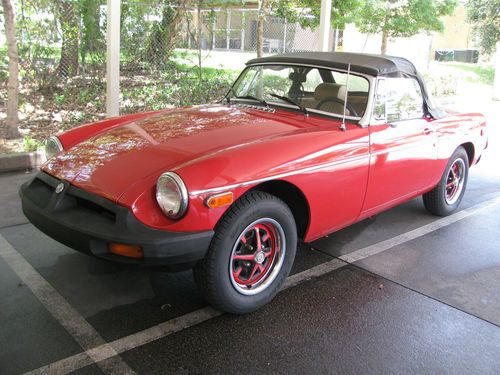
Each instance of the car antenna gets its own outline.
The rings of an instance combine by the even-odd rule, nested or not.
[[[350,71],[351,65],[349,62],[348,67],[346,83],[346,90],[344,100],[343,115],[342,122],[340,126],[340,130],[345,131],[346,131],[346,125],[345,121],[346,117],[346,109],[348,97],[348,90]]]

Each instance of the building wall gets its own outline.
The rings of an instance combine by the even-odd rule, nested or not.
[[[408,59],[414,63],[418,70],[423,71],[427,70],[429,62],[431,45],[433,36],[422,33],[409,38],[390,38],[387,47],[387,54],[400,56]],[[357,30],[354,25],[347,25],[344,33],[343,50],[346,52],[355,52],[380,54],[382,37],[378,34],[363,34]]]
[[[434,39],[432,49],[434,51],[440,49],[466,49],[470,48],[471,28],[467,21],[467,14],[465,7],[460,4],[456,9],[453,15],[442,18],[445,26],[443,33],[436,33]]]

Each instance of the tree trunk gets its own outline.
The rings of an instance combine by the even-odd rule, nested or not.
[[[68,77],[78,74],[79,64],[79,24],[77,14],[74,3],[67,0],[59,2],[59,18],[62,34],[62,44],[59,64],[58,67],[58,75],[62,77]]]
[[[85,69],[86,59],[89,55],[91,63],[95,65],[94,66],[102,64],[103,60],[99,55],[104,55],[106,48],[106,42],[105,37],[101,30],[101,24],[100,3],[93,0],[82,0],[84,1],[79,5],[84,8],[81,12],[81,24],[82,28],[80,38],[79,54],[80,62],[80,72]]]
[[[197,25],[198,57],[199,82],[201,83],[202,79],[202,44],[201,46],[202,40],[202,27],[201,6],[201,2],[198,2],[197,7]]]
[[[382,37],[381,50],[381,54],[384,55],[386,54],[387,50],[388,34],[386,30],[383,30]]]
[[[260,5],[257,24],[257,57],[262,57],[263,55],[264,31],[264,23],[266,15],[267,7],[267,0],[261,0]]]
[[[161,65],[167,61],[180,35],[179,28],[185,12],[187,12],[186,7],[188,1],[184,0],[176,2],[176,7],[171,6],[169,2],[165,2],[161,21],[155,25],[150,35],[144,57],[144,60],[155,65]]]
[[[18,129],[19,120],[18,115],[19,89],[19,77],[18,54],[15,31],[15,23],[14,10],[10,0],[2,0],[4,17],[5,31],[8,49],[9,67],[8,92],[7,107],[7,120],[6,118],[7,129],[6,138],[16,138],[20,136]]]

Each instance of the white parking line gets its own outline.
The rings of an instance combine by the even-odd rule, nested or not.
[[[500,198],[497,197],[474,206],[468,209],[463,210],[449,216],[442,218],[416,229],[402,234],[392,238],[366,247],[340,257],[339,258],[349,263],[353,263],[384,251],[404,243],[425,235],[447,226],[475,214],[492,207],[500,203]]]
[[[51,314],[66,330],[85,351],[92,361],[96,362],[104,373],[109,374],[131,374],[135,373],[126,363],[122,361],[117,352],[110,346],[105,341],[93,327],[20,255],[5,239],[1,234],[0,237],[0,255],[11,268]],[[99,345],[106,354],[107,361],[100,362],[103,358],[94,354],[91,349]],[[50,373],[62,373],[57,369],[51,369]]]
[[[103,343],[80,353],[31,371],[30,374],[58,373],[66,373],[80,369],[96,361],[104,361],[113,358],[119,354],[136,348],[201,323],[223,314],[211,308],[204,308],[119,339],[109,343]],[[282,290],[298,285],[307,280],[326,274],[347,264],[352,263],[382,252],[404,243],[423,236],[497,205],[500,203],[500,197],[497,197],[428,224],[390,239],[355,251],[336,259],[332,260],[291,276],[286,281]],[[5,258],[3,249],[5,240],[0,236],[0,255]]]

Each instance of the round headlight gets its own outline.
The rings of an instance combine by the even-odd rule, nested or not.
[[[45,151],[47,159],[49,159],[57,155],[63,151],[64,149],[60,141],[57,136],[53,136],[48,139],[47,140],[45,146]]]
[[[180,177],[175,172],[165,172],[159,178],[156,187],[156,198],[160,207],[167,217],[174,219],[177,219],[183,216],[187,209],[188,203],[188,194],[186,186]]]

